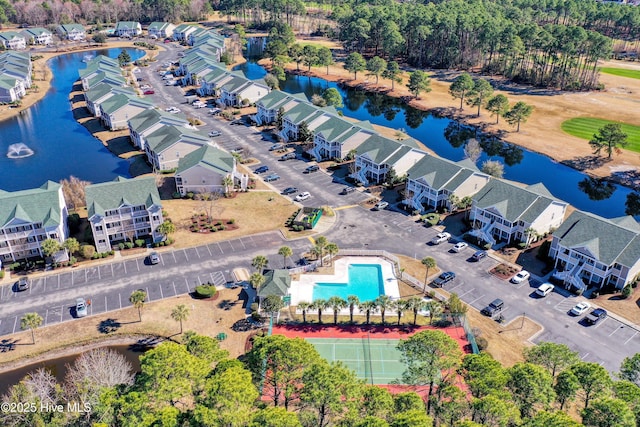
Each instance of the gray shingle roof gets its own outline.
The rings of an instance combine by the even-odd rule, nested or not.
[[[185,128],[167,125],[165,125],[148,135],[147,140],[148,147],[153,151],[157,153],[160,153],[180,141],[190,142],[202,145],[208,144],[210,139],[205,134],[196,132]]]
[[[217,173],[225,175],[233,171],[234,161],[234,157],[229,153],[220,149],[206,145],[188,154],[180,160],[176,173],[177,175],[197,165],[207,168]]]
[[[286,296],[291,285],[291,278],[288,270],[280,269],[268,271],[265,275],[265,283],[257,290],[257,295],[262,298],[266,297],[270,295],[282,296]]]
[[[180,126],[186,127],[189,122],[185,119],[176,115],[159,110],[154,108],[146,110],[129,119],[130,126],[135,132],[139,133],[143,132],[155,124],[162,121],[164,123],[170,124],[171,123]]]
[[[574,249],[585,247],[601,262],[607,265],[611,265],[616,262],[629,267],[633,266],[640,258],[640,232],[638,223],[631,217],[618,218],[610,220],[580,211],[574,211],[553,234],[563,246]]]
[[[55,226],[60,225],[60,193],[59,195],[60,184],[50,181],[48,181],[39,188],[12,192],[0,191],[0,226],[4,226],[13,219],[16,218],[35,223],[40,222],[46,227]]]
[[[376,164],[387,164],[391,165],[411,150],[413,148],[402,143],[386,138],[378,134],[374,134],[367,139],[356,149],[357,155],[369,157],[368,158]]]
[[[144,205],[148,208],[153,205],[161,206],[161,201],[155,181],[155,177],[127,179],[122,177],[118,177],[114,181],[98,184],[90,185],[85,188],[85,195],[87,206],[89,219],[95,215],[104,215],[105,211],[109,210],[116,209],[123,205]]]
[[[427,154],[413,165],[408,171],[409,176],[411,180],[423,180],[432,188],[436,190],[446,189],[452,192],[473,173],[472,171],[445,159]]]

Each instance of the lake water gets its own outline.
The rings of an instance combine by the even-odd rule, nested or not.
[[[281,90],[290,93],[305,93],[309,99],[329,87],[336,88],[341,93],[345,107],[342,110],[345,116],[361,120],[367,120],[374,124],[402,130],[410,136],[420,141],[440,156],[455,161],[464,159],[463,142],[474,134],[451,119],[436,117],[426,112],[408,106],[399,100],[388,96],[351,88],[342,87],[335,83],[326,81],[320,78],[288,75],[286,81],[281,82]],[[625,203],[627,196],[632,190],[623,186],[612,184],[605,193],[608,197],[596,192],[589,195],[582,191],[578,186],[581,181],[588,179],[588,175],[554,161],[548,157],[513,145],[496,141],[490,142],[483,143],[485,151],[479,160],[478,165],[488,159],[499,160],[506,164],[504,178],[528,184],[542,182],[554,195],[579,209],[609,218],[625,215]],[[262,46],[261,41],[250,43],[248,53],[249,61],[237,67],[252,79],[263,78],[267,71],[254,62]],[[488,120],[488,112],[483,112]]]
[[[109,181],[119,175],[128,177],[129,162],[121,159],[111,153],[81,125],[77,123],[72,114],[69,97],[73,84],[78,78],[78,70],[86,67],[82,60],[87,54],[104,55],[114,58],[123,50],[119,48],[67,54],[52,58],[49,63],[54,76],[50,90],[43,99],[16,117],[0,122],[0,189],[10,191],[39,187],[47,180],[59,181],[72,175],[94,183]],[[31,156],[19,159],[11,159],[6,156],[9,146],[23,142],[35,153]],[[140,58],[145,52],[137,49],[126,49],[133,60]]]

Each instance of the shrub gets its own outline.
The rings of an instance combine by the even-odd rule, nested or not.
[[[5,275],[5,274],[4,270],[0,270],[0,279],[3,279]]]
[[[118,244],[118,248],[121,250],[124,250],[125,246],[126,245],[122,242]]]
[[[174,243],[175,240],[172,238],[167,238],[165,241],[166,245],[170,245]]]
[[[257,312],[259,307],[258,303],[253,302],[250,306],[251,311],[253,312]]]
[[[526,249],[527,245],[525,242],[522,242],[518,243],[518,248],[522,250],[522,249]]]
[[[412,211],[412,215],[415,216],[420,215],[420,210],[416,210],[418,209]]]
[[[436,213],[431,213],[424,215],[422,218],[425,223],[425,225],[429,227],[438,224],[440,220],[440,215]]]
[[[180,199],[182,197],[180,193],[178,192],[173,192],[172,194],[172,198],[176,199]]]
[[[136,247],[141,247],[145,244],[145,240],[141,239],[136,239],[135,242]]]
[[[632,287],[628,284],[622,289],[621,294],[622,298],[626,299],[630,297],[632,294]]]
[[[187,198],[189,199],[193,199],[194,197],[194,193],[192,192],[188,192],[187,194]]]
[[[220,225],[218,228],[219,231],[223,231],[225,230],[225,226],[224,225]]]
[[[80,217],[77,213],[76,213],[69,215],[67,219],[67,223],[71,234],[75,234],[79,231],[80,223],[81,222]]]
[[[482,247],[486,250],[487,250],[491,249],[492,245],[491,243],[485,243]]]
[[[94,255],[96,250],[94,246],[90,245],[84,245],[81,248],[81,252],[82,256],[86,259],[93,258]]]
[[[550,247],[551,247],[551,242],[547,240],[543,242],[542,243],[539,248],[536,257],[541,260],[545,261],[548,259]]]
[[[229,219],[231,220],[227,221],[227,224],[234,224],[235,222],[235,220],[233,219]]]
[[[482,337],[476,337],[475,339],[479,349],[480,350],[482,351],[487,349],[489,345],[488,341],[486,338]]]
[[[256,311],[255,311],[251,313],[251,316],[253,320],[258,321],[258,322],[262,320],[260,313]]]
[[[113,250],[111,250],[107,252],[109,256],[114,255],[115,251]]]
[[[77,262],[77,258],[73,256],[71,256],[69,260],[69,264],[71,265],[75,265]]]
[[[132,249],[134,245],[132,242],[127,242],[126,241],[125,246],[127,249]]]
[[[217,291],[215,287],[211,285],[205,284],[197,286],[196,285],[195,291],[196,297],[201,298],[210,298],[216,295]]]
[[[98,259],[100,256],[100,254],[96,253],[95,253],[89,258],[94,259]]]

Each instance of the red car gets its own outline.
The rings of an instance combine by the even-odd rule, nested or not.
[[[150,95],[155,94],[155,91],[153,90],[146,90],[142,93],[144,93],[144,95]]]
[[[164,43],[170,43],[171,41],[171,40],[167,38],[167,39],[164,40]]]

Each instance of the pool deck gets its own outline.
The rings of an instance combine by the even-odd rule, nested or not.
[[[316,283],[348,283],[348,266],[351,264],[377,264],[381,266],[381,272],[384,289],[384,294],[394,299],[400,298],[399,286],[393,271],[393,264],[385,259],[376,257],[345,257],[334,261],[334,275],[301,274],[299,281],[292,281],[289,292],[291,296],[291,305],[297,306],[302,301],[309,302],[313,302],[313,289]],[[341,312],[348,313],[348,307]],[[357,307],[354,312],[359,313]]]

